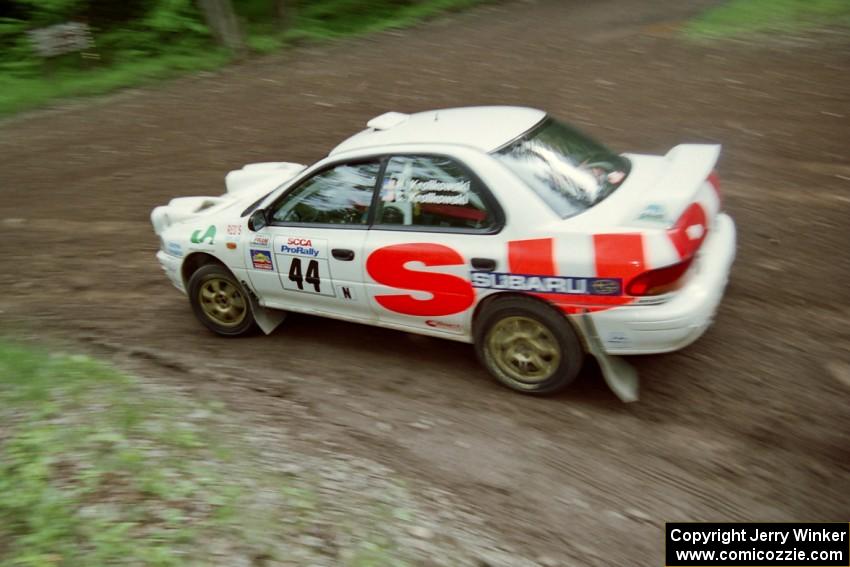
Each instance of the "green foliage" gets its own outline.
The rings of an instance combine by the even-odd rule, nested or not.
[[[25,76],[30,74],[39,67],[40,62],[36,58],[26,33],[28,26],[27,22],[10,18],[0,18],[0,75]]]
[[[16,0],[22,11],[29,15],[28,22],[34,27],[44,26],[64,22],[78,14],[85,5],[87,0]]]
[[[233,55],[216,44],[194,0],[9,0],[12,6],[11,17],[0,18],[0,115],[37,107],[55,99],[98,94],[192,71],[215,68],[227,62]],[[291,0],[286,3],[294,16],[286,19],[287,29],[276,13],[277,0],[231,0],[242,24],[248,49],[257,53],[274,52],[292,41],[328,39],[410,25],[421,19],[445,11],[465,8],[485,0]],[[86,57],[74,52],[45,61],[36,55],[26,31],[72,20],[86,21],[90,24],[95,46]]]
[[[207,35],[207,27],[200,22],[200,16],[192,3],[188,0],[159,0],[152,10],[145,16],[141,23],[143,28],[147,28],[152,32],[159,35],[168,35],[184,33],[203,35]]]
[[[766,32],[788,33],[824,25],[850,25],[850,3],[846,0],[731,0],[721,5],[710,9],[686,26],[685,33],[692,37],[727,37]]]

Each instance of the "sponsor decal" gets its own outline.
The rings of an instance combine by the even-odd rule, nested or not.
[[[241,235],[242,226],[239,224],[227,224],[226,227],[226,234],[229,236],[236,236]]]
[[[280,253],[294,255],[307,256],[311,257],[315,257],[319,255],[319,250],[311,247],[303,247],[299,246],[295,247],[290,246],[283,244],[285,245],[281,245]]]
[[[574,277],[530,275],[480,271],[475,271],[471,273],[472,286],[478,288],[560,294],[589,295],[601,295],[606,296],[621,295],[622,280],[613,278]]]
[[[453,330],[456,331],[461,329],[461,325],[449,323],[441,321],[429,319],[425,321],[426,325],[433,328]]]
[[[318,238],[288,236],[274,238],[274,252],[281,283],[285,290],[320,294],[331,297],[337,296],[331,280],[331,273],[329,264],[326,258],[327,250],[327,240]]]
[[[406,266],[407,262],[420,262],[426,266],[439,266],[462,265],[466,262],[457,251],[447,246],[431,243],[410,243],[387,246],[376,250],[368,258],[366,264],[367,271],[372,278],[380,284],[399,289],[401,293],[376,295],[375,300],[384,308],[397,313],[419,316],[443,316],[461,312],[472,306],[475,300],[475,291],[469,282],[460,277],[450,274],[410,270]],[[428,299],[418,299],[403,290],[423,291],[433,295]]]
[[[216,235],[216,227],[211,224],[201,236],[201,229],[198,229],[193,232],[191,236],[191,242],[195,244],[203,244],[208,237],[209,239],[209,244],[214,244],[214,240]]]
[[[181,245],[176,242],[170,241],[166,243],[166,252],[170,254],[175,256],[182,257],[183,255],[183,249]]]
[[[418,271],[407,266],[411,262],[420,262],[427,267],[464,265],[466,261],[455,249],[444,245],[429,243],[415,243],[386,246],[371,252],[366,263],[367,272],[376,283],[395,289],[373,296],[374,300],[383,308],[396,313],[428,317],[441,317],[463,312],[475,304],[476,289],[522,291],[545,299],[567,313],[579,313],[583,310],[599,311],[633,302],[634,298],[623,295],[623,282],[644,270],[643,241],[641,234],[593,234],[596,277],[574,277],[558,275],[553,238],[508,241],[508,273],[472,271],[468,279],[453,274],[434,271]],[[425,299],[412,295],[410,291],[427,292],[431,297]]]
[[[320,251],[312,246],[312,239],[298,238],[288,238],[286,243],[280,245],[279,253],[302,256],[315,257],[319,255]]]
[[[386,202],[405,202],[429,204],[464,205],[469,204],[470,181],[457,182],[448,182],[436,180],[421,181],[417,180],[406,180],[402,181],[393,178],[386,181],[382,188],[382,200]]]
[[[619,295],[621,292],[621,284],[620,280],[609,278],[596,278],[591,284],[592,289],[596,295]]]
[[[632,346],[632,341],[628,334],[622,331],[611,331],[606,334],[604,338],[604,343],[609,346],[614,347],[627,347]]]
[[[650,204],[638,215],[638,220],[657,222],[664,224],[669,223],[667,216],[666,210],[661,204]]]
[[[274,267],[271,252],[267,250],[257,250],[251,249],[250,251],[252,263],[254,269],[268,271],[274,271]]]
[[[616,293],[598,293],[607,291],[611,286],[605,283],[597,285],[597,293],[584,295],[577,294],[528,292],[551,302],[564,312],[570,314],[580,313],[585,310],[597,311],[633,302],[632,298],[622,294],[622,283],[644,270],[642,234],[637,233],[593,234],[594,267],[597,280],[613,279],[620,282],[620,290]],[[531,274],[548,277],[559,277],[558,270],[555,260],[556,255],[554,239],[550,238],[512,241],[508,243],[510,273]]]
[[[251,242],[251,245],[257,247],[269,247],[271,238],[267,235],[262,235],[258,234],[254,236]]]

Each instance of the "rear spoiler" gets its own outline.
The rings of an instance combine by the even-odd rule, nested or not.
[[[694,200],[702,187],[714,169],[721,151],[721,145],[699,144],[682,144],[674,147],[664,157],[665,162],[658,177],[644,194],[643,205],[639,210],[648,211],[654,207],[662,208],[671,226]]]

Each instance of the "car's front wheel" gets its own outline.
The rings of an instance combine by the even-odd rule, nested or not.
[[[187,290],[194,314],[202,324],[215,333],[226,336],[238,336],[252,332],[256,327],[249,300],[241,285],[226,268],[216,263],[203,266],[193,273],[188,282]]]
[[[496,299],[484,307],[476,322],[475,333],[475,346],[480,361],[495,378],[512,389],[529,394],[552,394],[566,387],[576,378],[583,364],[584,353],[579,340],[571,325],[559,311],[535,299],[515,296],[503,299]]]

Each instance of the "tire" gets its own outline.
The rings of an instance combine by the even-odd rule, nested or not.
[[[201,267],[192,274],[188,282],[187,291],[193,311],[197,319],[210,330],[220,335],[232,337],[252,333],[256,328],[249,297],[241,285],[226,268],[218,264],[208,264]]]
[[[502,299],[495,299],[484,307],[477,320],[474,333],[476,352],[481,363],[498,381],[519,392],[537,395],[553,394],[563,389],[575,380],[583,364],[584,354],[580,341],[572,326],[561,313],[552,307],[536,299],[514,296]]]

